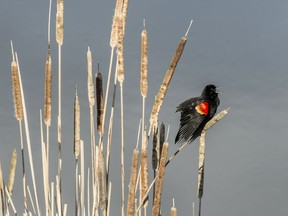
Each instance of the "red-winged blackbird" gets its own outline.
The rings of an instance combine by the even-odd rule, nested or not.
[[[199,136],[200,136],[203,129],[206,124],[215,114],[220,103],[216,86],[211,84],[205,87],[202,92],[201,96],[189,99],[177,106],[176,112],[181,112],[180,123],[179,129],[175,139],[175,143],[179,142],[180,143],[185,142],[189,143],[193,141]]]

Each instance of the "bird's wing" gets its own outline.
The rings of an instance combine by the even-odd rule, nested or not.
[[[205,119],[207,115],[209,112],[209,105],[207,101],[199,100],[199,98],[195,99],[196,98],[192,98],[182,103],[177,107],[176,112],[180,111],[181,112],[180,123],[179,131],[178,132],[175,139],[175,143],[185,141],[191,142],[195,139],[197,138],[198,134],[196,136],[194,133]]]

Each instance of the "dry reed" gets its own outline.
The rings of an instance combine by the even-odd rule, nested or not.
[[[157,183],[154,197],[154,201],[152,209],[152,216],[159,216],[160,210],[161,197],[163,188],[163,183],[165,172],[165,167],[168,150],[169,145],[166,141],[163,145],[163,148],[160,160],[158,176],[158,180]]]

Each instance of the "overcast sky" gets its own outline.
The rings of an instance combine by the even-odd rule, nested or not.
[[[141,98],[139,90],[140,35],[145,18],[149,41],[149,89],[146,106],[147,120],[156,95],[172,56],[180,39],[185,33],[191,19],[194,20],[183,55],[178,65],[160,113],[159,120],[170,126],[169,146],[169,155],[178,149],[174,142],[179,122],[179,114],[175,112],[175,107],[184,100],[199,95],[206,84],[212,83],[221,86],[221,90],[219,111],[231,107],[229,114],[207,133],[204,195],[202,201],[202,215],[241,216],[239,215],[283,216],[288,214],[288,147],[287,143],[288,73],[288,1],[282,0],[271,1],[267,0],[204,0],[147,0],[145,1],[130,1],[125,36],[125,66],[124,101],[126,160],[126,178],[128,182],[131,159],[131,155],[136,143],[138,125],[141,114]],[[44,69],[47,50],[47,37],[48,1],[26,0],[0,0],[0,159],[5,179],[7,180],[11,153],[15,147],[19,154],[14,199],[20,213],[22,208],[22,193],[19,134],[18,123],[14,117],[10,67],[11,59],[10,40],[14,41],[14,48],[18,53],[24,88],[39,191],[40,197],[43,193],[40,149],[39,110],[43,109]],[[88,45],[93,53],[94,71],[96,73],[96,63],[100,61],[100,69],[106,84],[110,49],[109,43],[111,26],[115,2],[104,0],[84,0],[80,1],[64,1],[64,43],[62,48],[63,66],[62,86],[63,168],[63,185],[64,203],[68,203],[68,215],[72,214],[74,206],[74,167],[73,144],[73,103],[76,83],[81,106],[81,137],[86,145],[87,166],[89,162],[90,152],[89,121],[86,82],[87,78],[86,53]],[[186,147],[166,169],[162,206],[162,215],[168,215],[174,197],[179,215],[192,215],[192,201],[198,206],[197,191],[198,139],[191,145]],[[121,186],[120,178],[119,91],[118,87],[115,115],[115,125],[112,150],[111,173],[113,187],[112,194],[111,215],[119,215],[120,210]],[[51,180],[55,181],[57,162],[56,118],[57,114],[57,47],[55,39],[55,22],[56,4],[53,0],[51,33],[53,72],[53,120],[51,130]],[[43,198],[40,206],[44,207]]]

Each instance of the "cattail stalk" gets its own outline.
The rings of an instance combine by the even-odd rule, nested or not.
[[[203,194],[204,182],[204,173],[205,155],[205,130],[203,130],[200,137],[199,154],[199,158],[198,175],[198,186],[197,195],[199,199],[199,206],[198,210],[199,214],[197,215],[201,216],[201,203]]]
[[[19,81],[21,93],[23,112],[24,121],[26,138],[28,154],[31,172],[32,181],[34,192],[35,199],[36,203],[37,211],[38,215],[41,215],[40,212],[38,197],[36,184],[35,177],[33,161],[33,157],[31,147],[30,135],[28,121],[26,108],[26,104],[25,99],[24,92],[22,84],[20,68],[18,58],[17,53],[15,53],[16,58],[16,62],[18,70],[19,76]]]
[[[59,216],[62,216],[62,200],[61,196],[62,192],[62,182],[61,184],[62,168],[61,164],[62,158],[61,152],[62,134],[62,125],[61,120],[62,122],[61,109],[61,94],[62,96],[61,89],[61,78],[62,74],[61,70],[62,56],[61,51],[62,53],[62,48],[64,36],[64,0],[57,0],[56,24],[56,40],[58,44],[58,127],[58,167],[59,187],[59,199],[57,203],[58,203],[58,210]]]
[[[159,168],[157,185],[156,186],[155,197],[152,209],[152,216],[159,216],[160,211],[161,195],[162,195],[163,183],[165,172],[165,167],[168,150],[168,147],[169,145],[166,141],[163,145],[163,148],[160,161]]]
[[[12,89],[14,101],[15,115],[15,116],[19,123],[20,141],[21,152],[22,166],[22,184],[23,188],[24,206],[26,213],[27,211],[27,203],[26,184],[25,165],[24,152],[23,137],[22,126],[23,112],[22,99],[20,85],[20,80],[18,71],[18,67],[16,62],[14,53],[13,44],[11,40],[12,61],[11,65],[12,83]]]
[[[106,176],[106,171],[104,159],[104,155],[102,150],[100,150],[99,153],[99,178],[100,200],[100,206],[102,213],[103,216],[106,216],[107,214],[107,193]]]
[[[42,164],[43,183],[44,191],[44,197],[45,205],[46,215],[49,215],[50,210],[49,203],[49,184],[48,171],[48,167],[47,163],[49,163],[49,161],[47,155],[47,150],[45,147],[45,145],[43,135],[43,131],[42,114],[42,110],[40,110],[40,128],[41,146]]]
[[[124,72],[124,43],[123,22],[123,14],[120,14],[118,18],[118,27],[117,32],[118,40],[117,49],[118,47],[117,58],[117,77],[118,81],[120,84],[120,93],[121,113],[121,169],[122,189],[122,216],[126,215],[125,214],[124,212],[125,200],[125,189],[124,185],[125,183],[125,179],[124,150],[124,126],[123,97],[123,92]]]
[[[77,87],[74,101],[74,148],[75,166],[75,215],[78,215],[79,209],[79,181],[78,183],[79,164],[78,160],[80,152],[80,105],[77,92]]]
[[[166,94],[168,90],[169,86],[177,65],[183,52],[187,40],[187,36],[190,28],[192,24],[192,20],[185,35],[181,38],[177,48],[173,56],[168,69],[159,90],[154,103],[151,114],[150,118],[150,122],[149,137],[152,128],[156,128],[158,120],[158,114]]]
[[[84,141],[82,140],[80,140],[80,158],[81,170],[80,177],[81,175],[80,184],[80,199],[81,211],[81,215],[85,215],[85,206],[84,202],[85,188],[85,171],[84,167],[85,167],[84,146]]]
[[[136,149],[134,149],[132,163],[131,174],[130,176],[129,191],[127,205],[127,216],[133,216],[134,209],[135,191],[136,180],[137,176],[138,160],[139,155],[139,151],[136,147]]]

